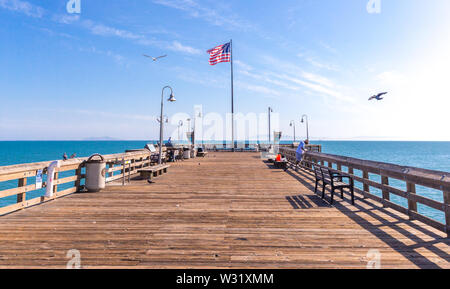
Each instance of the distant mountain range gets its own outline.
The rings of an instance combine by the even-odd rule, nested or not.
[[[116,141],[121,139],[118,139],[110,137],[105,136],[103,137],[91,137],[83,139],[83,141]]]

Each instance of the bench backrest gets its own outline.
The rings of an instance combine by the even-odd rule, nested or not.
[[[321,169],[323,177],[323,179],[327,182],[331,183],[332,182],[331,173],[329,169],[324,167],[321,168]]]
[[[323,179],[322,171],[321,170],[320,166],[316,165],[314,165],[313,168],[315,175],[316,179]]]

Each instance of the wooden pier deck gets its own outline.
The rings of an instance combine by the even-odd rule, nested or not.
[[[5,216],[0,218],[0,268],[65,268],[68,261],[67,252],[72,249],[80,251],[82,268],[287,268],[365,268],[370,258],[369,250],[379,250],[382,268],[450,268],[450,243],[445,233],[416,221],[409,221],[406,216],[390,209],[384,209],[374,202],[357,198],[356,205],[352,207],[348,199],[342,202],[339,198],[333,207],[313,193],[312,176],[304,171],[297,172],[275,169],[264,163],[256,153],[210,153],[209,157],[172,164],[169,173],[157,179],[155,184],[149,185],[144,181],[134,181],[128,186],[110,185],[101,193],[83,193],[75,194]]]

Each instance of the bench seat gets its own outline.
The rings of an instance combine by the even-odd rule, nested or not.
[[[151,181],[153,177],[157,177],[163,174],[163,173],[167,173],[167,169],[171,166],[166,164],[163,164],[159,165],[153,166],[138,170],[142,179],[146,179]]]

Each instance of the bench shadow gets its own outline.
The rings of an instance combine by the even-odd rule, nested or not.
[[[295,210],[302,209],[307,209],[321,207],[331,207],[325,203],[321,198],[316,195],[306,197],[301,195],[296,195],[298,196],[287,196],[285,197],[286,199],[291,205]]]
[[[450,261],[450,254],[435,245],[444,244],[450,248],[450,240],[439,235],[411,221],[389,211],[381,206],[377,206],[373,203],[363,199],[361,195],[355,192],[355,206],[343,205],[350,200],[341,201],[340,198],[336,198],[333,206],[362,227],[371,233],[414,264],[420,268],[437,269],[441,268],[440,266],[415,250],[421,248],[425,248],[445,260]],[[314,184],[315,178],[313,174],[299,168],[297,172],[291,170],[285,171],[290,175],[297,180],[314,193]],[[392,236],[383,230],[382,227],[388,227],[399,233],[404,237],[416,243],[412,245],[406,245],[404,241]],[[435,239],[432,241],[426,241],[404,228],[405,225],[424,234],[426,236]],[[372,224],[367,220],[357,214],[363,212],[381,223],[378,225]],[[318,195],[322,193],[320,185],[318,191],[315,195],[324,205],[321,207],[328,207],[329,202],[321,199]],[[304,208],[295,202],[298,208],[294,207],[293,202],[296,199],[286,197],[290,204],[296,209]],[[384,214],[396,220],[390,221],[382,217],[378,213]],[[326,199],[329,199],[329,190],[327,189]],[[369,208],[365,208],[361,204],[369,205]],[[347,191],[345,195],[347,199],[349,195]],[[355,208],[358,210],[351,210]]]

